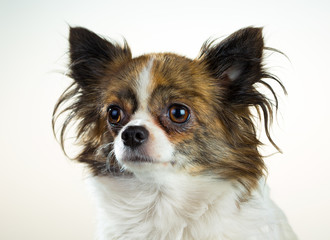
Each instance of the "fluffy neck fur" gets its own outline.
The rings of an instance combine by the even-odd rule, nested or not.
[[[263,181],[259,182],[259,187],[253,191],[251,197],[245,202],[239,202],[238,197],[243,191],[230,182],[223,182],[205,177],[193,177],[185,175],[175,175],[167,174],[161,177],[163,182],[154,182],[134,176],[118,177],[92,176],[88,180],[92,193],[95,197],[98,208],[99,222],[98,239],[102,240],[117,239],[149,239],[166,240],[181,239],[185,240],[200,239],[205,240],[209,239],[254,240],[276,239],[280,240],[287,239],[296,239],[283,213],[270,199],[268,195],[268,189]]]

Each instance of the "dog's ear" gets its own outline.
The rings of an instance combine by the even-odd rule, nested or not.
[[[256,95],[255,89],[251,86],[256,82],[260,81],[263,76],[262,69],[262,58],[264,46],[264,43],[262,35],[262,28],[254,28],[250,27],[239,30],[217,44],[207,41],[202,47],[199,59],[205,64],[209,72],[217,79],[220,86],[224,88],[224,98],[231,104],[253,104],[255,93]]]
[[[225,109],[228,113],[220,116],[229,118],[223,121],[232,132],[230,135],[234,136],[236,130],[237,136],[242,136],[241,129],[236,126],[246,124],[251,130],[252,135],[256,135],[255,127],[248,107],[254,106],[257,110],[259,117],[263,122],[267,137],[274,147],[280,151],[278,147],[271,138],[269,131],[269,125],[273,119],[273,106],[278,109],[278,101],[277,96],[271,85],[264,81],[267,79],[275,80],[286,94],[286,89],[277,77],[265,71],[262,64],[263,52],[264,49],[272,50],[279,53],[282,53],[275,49],[269,48],[265,48],[262,33],[262,28],[257,28],[249,27],[240,30],[234,33],[219,43],[207,42],[202,47],[199,59],[202,63],[216,80],[221,92],[219,95],[221,103],[226,105]],[[262,85],[270,90],[274,98],[274,102],[257,90],[256,84]],[[235,119],[241,119],[244,121],[235,125]]]
[[[112,63],[124,61],[131,58],[131,52],[126,42],[123,47],[112,43],[92,32],[82,27],[75,27],[70,29],[69,41],[70,47],[69,51],[70,55],[70,63],[71,77],[83,88],[90,85],[94,85],[105,73],[106,70],[110,68]]]

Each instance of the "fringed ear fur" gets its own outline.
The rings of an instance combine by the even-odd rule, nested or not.
[[[70,55],[70,64],[71,76],[81,87],[85,87],[91,84],[93,84],[101,78],[110,64],[116,61],[124,61],[132,58],[130,50],[126,42],[123,47],[110,42],[94,33],[82,27],[76,27],[74,28],[70,28],[69,41],[70,47],[69,51]]]
[[[209,70],[215,78],[219,80],[220,85],[227,87],[227,93],[226,91],[227,99],[233,104],[243,102],[251,89],[252,85],[260,80],[262,71],[261,72],[262,55],[264,46],[261,28],[245,28],[234,33],[224,40],[214,46],[212,42],[207,42],[202,46],[200,58],[207,66]]]
[[[276,149],[281,151],[271,138],[269,131],[269,125],[272,121],[273,115],[273,104],[277,110],[278,102],[277,97],[271,86],[262,79],[268,78],[278,82],[286,94],[286,90],[277,77],[265,71],[262,64],[263,58],[263,52],[265,48],[262,33],[262,28],[257,28],[249,27],[240,30],[234,33],[219,43],[215,44],[209,41],[205,42],[201,49],[199,59],[206,67],[211,74],[217,81],[222,90],[221,101],[236,114],[237,118],[242,118],[246,122],[254,129],[250,114],[249,107],[255,107],[259,114],[262,113],[266,134],[269,140]],[[275,101],[275,104],[256,89],[256,84],[262,84],[272,92]]]

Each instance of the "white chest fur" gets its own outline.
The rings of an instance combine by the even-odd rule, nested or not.
[[[92,193],[95,198],[98,209],[98,240],[107,240],[139,239],[148,240],[195,240],[262,240],[269,239],[273,240],[296,239],[282,212],[269,198],[267,188],[261,184],[260,188],[253,193],[249,201],[238,204],[237,197],[241,190],[234,187],[231,183],[215,181],[206,178],[185,176],[169,176],[161,183],[142,182],[137,177],[90,177],[88,180]]]

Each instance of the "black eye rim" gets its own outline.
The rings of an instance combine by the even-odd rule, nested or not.
[[[120,124],[123,120],[125,116],[124,112],[120,106],[115,104],[112,104],[108,106],[107,111],[107,120],[110,125],[115,126]],[[119,120],[117,121],[111,121],[110,116],[110,111],[112,111],[113,110],[118,110],[119,112]]]
[[[187,123],[190,119],[191,116],[189,107],[184,104],[180,103],[174,103],[170,105],[169,106],[167,112],[167,116],[168,118],[172,123],[180,125],[183,124]],[[183,121],[176,121],[171,118],[171,109],[176,107],[179,108],[184,109],[186,113],[186,118],[185,116]]]

